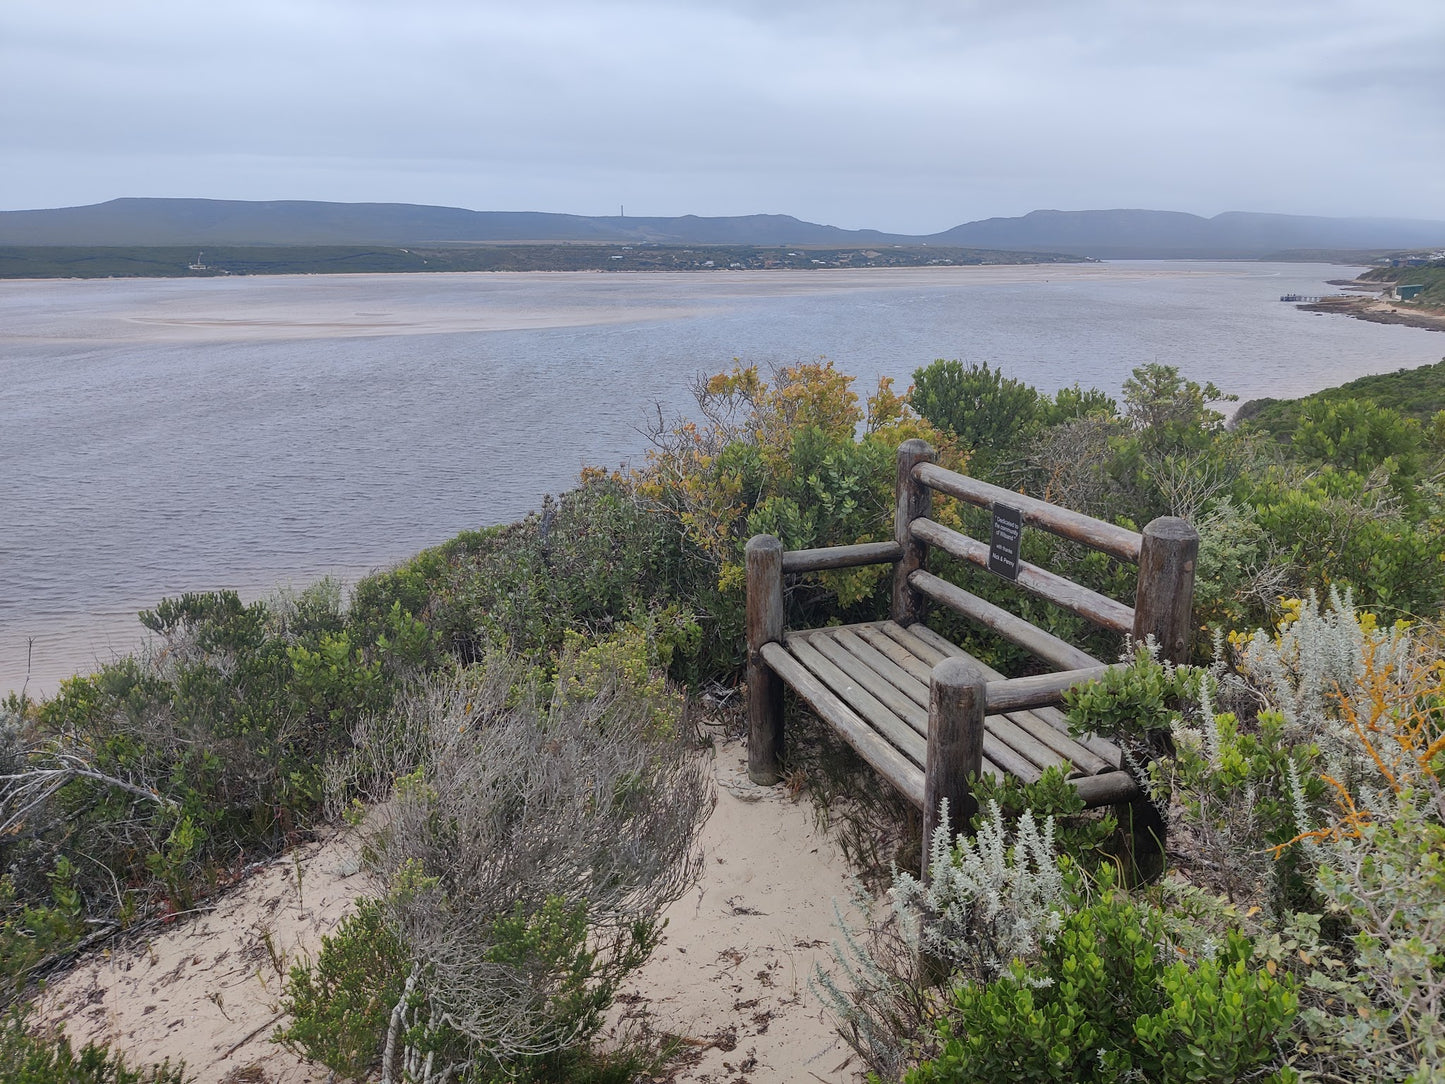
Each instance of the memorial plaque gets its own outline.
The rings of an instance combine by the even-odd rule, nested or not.
[[[988,567],[991,572],[1009,580],[1016,580],[1018,576],[1022,527],[1022,516],[1018,509],[994,503],[992,510],[992,527]]]

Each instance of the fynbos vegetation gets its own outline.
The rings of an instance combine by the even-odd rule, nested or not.
[[[737,680],[742,650],[742,545],[758,531],[798,548],[889,538],[896,446],[923,436],[948,464],[1130,527],[1167,513],[1188,516],[1201,532],[1195,667],[1164,667],[1143,650],[1120,675],[1073,695],[1074,720],[1133,749],[1171,823],[1170,872],[1154,885],[1124,885],[1110,870],[1110,819],[1085,816],[1060,777],[988,790],[973,842],[946,833],[928,843],[935,874],[926,885],[900,876],[878,925],[846,935],[835,972],[816,984],[869,1065],[885,1079],[1431,1079],[1443,1061],[1445,733],[1436,626],[1445,589],[1440,428],[1372,398],[1302,403],[1297,414],[1225,428],[1218,391],[1159,364],[1138,369],[1115,399],[1077,386],[1047,396],[988,367],[940,361],[919,371],[908,395],[883,384],[864,403],[830,363],[732,371],[698,383],[695,420],[656,419],[648,462],[632,473],[584,472],[578,486],[519,523],[467,533],[342,592],[333,584],[249,605],[228,592],[167,599],[141,617],[154,636],[147,652],[72,679],[43,703],[11,696],[0,709],[0,965],[12,1014],[3,1042],[70,1059],[69,1046],[28,1038],[22,1008],[34,983],[110,937],[171,921],[226,888],[257,855],[277,852],[324,821],[361,809],[373,892],[310,959],[291,969],[277,1038],[344,1076],[418,1082],[626,1077],[592,1043],[617,984],[653,947],[662,907],[688,884],[708,797],[683,690]],[[887,607],[886,577],[869,567],[791,580],[786,604],[806,623],[876,619]],[[1102,590],[1122,582],[1118,563],[1033,530],[1023,552]],[[962,626],[939,629],[1005,673],[1027,665],[1017,650]],[[1073,641],[1090,644],[1073,616],[1033,601],[1022,616]],[[974,513],[939,501],[937,518],[963,524]]]

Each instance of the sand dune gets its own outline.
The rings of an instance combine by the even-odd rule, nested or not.
[[[825,962],[834,933],[834,901],[848,899],[848,869],[837,848],[816,826],[809,805],[792,801],[782,788],[756,789],[744,776],[745,751],[734,743],[716,749],[717,804],[702,834],[707,866],[700,882],[669,909],[663,943],[620,995],[609,1030],[616,1035],[640,1026],[684,1037],[684,1052],[667,1079],[682,1084],[773,1084],[812,1080],[841,1084],[858,1079],[857,1068],[807,984],[816,963]],[[72,1039],[108,1041],[140,1060],[184,1059],[199,1084],[322,1084],[330,1074],[268,1041],[280,1018],[278,1000],[283,968],[301,953],[312,952],[368,886],[357,859],[355,834],[345,830],[270,862],[207,912],[186,918],[148,941],[93,957],[50,986],[41,999],[39,1021],[63,1025]]]

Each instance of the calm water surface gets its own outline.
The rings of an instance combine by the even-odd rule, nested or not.
[[[1283,292],[1328,293],[1324,279],[1353,277],[1354,269],[1326,266],[1147,262],[1043,267],[691,274],[495,274],[0,282],[0,688],[50,691],[61,677],[137,645],[136,611],[180,591],[232,587],[251,598],[330,573],[349,580],[467,528],[512,520],[573,483],[580,467],[639,458],[648,413],[687,411],[691,378],[744,362],[787,363],[827,356],[869,389],[880,375],[906,385],[913,370],[939,356],[989,362],[1048,391],[1077,381],[1116,393],[1131,367],[1156,360],[1247,397],[1299,395],[1361,375],[1439,361],[1445,337],[1434,332],[1303,313],[1277,299]]]

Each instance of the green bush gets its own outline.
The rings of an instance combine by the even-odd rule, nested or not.
[[[0,903],[0,951],[18,975],[68,950],[88,923],[98,933],[143,917],[186,909],[227,877],[232,863],[277,849],[320,814],[324,763],[348,749],[351,730],[361,719],[384,709],[431,635],[394,608],[374,642],[361,643],[348,628],[340,588],[324,580],[301,593],[246,604],[233,592],[198,593],[164,600],[140,619],[156,638],[146,652],[64,681],[56,696],[26,711],[24,720],[4,719],[6,774],[0,805],[9,820],[0,836],[5,888]],[[55,871],[64,873],[72,906],[54,894]]]
[[[1092,732],[1123,742],[1140,743],[1162,749],[1167,747],[1167,739],[1185,708],[1198,704],[1202,689],[1212,680],[1207,670],[1158,660],[1151,645],[1138,644],[1129,665],[1108,670],[1102,676],[1067,690],[1064,697],[1071,731],[1076,735]]]
[[[1011,822],[1026,814],[1036,821],[1051,820],[1054,826],[1053,843],[1059,853],[1085,868],[1092,868],[1102,856],[1118,828],[1117,818],[1109,810],[1086,812],[1084,802],[1060,765],[1050,765],[1037,781],[1025,784],[1014,775],[986,775],[974,781],[974,794],[980,808],[969,829],[977,833],[987,817],[990,804],[996,805]]]
[[[432,667],[446,651],[462,663],[474,662],[498,647],[541,661],[560,649],[570,633],[593,637],[606,635],[623,621],[646,623],[650,616],[686,601],[686,608],[708,623],[716,606],[707,570],[694,561],[688,546],[668,518],[639,497],[627,480],[590,471],[575,490],[545,501],[541,511],[504,527],[470,533],[422,554],[394,570],[366,578],[356,589],[351,627],[416,660],[418,670]],[[698,672],[701,641],[690,644],[673,659],[674,671],[683,677]],[[736,647],[709,639],[710,658]],[[422,641],[421,633],[405,624],[419,624],[432,639]]]
[[[158,1064],[139,1068],[128,1065],[123,1057],[103,1046],[88,1043],[77,1052],[63,1034],[50,1038],[33,1035],[26,1028],[26,1017],[23,1012],[11,1011],[0,1026],[0,1084],[186,1084],[191,1079],[184,1074],[184,1064],[172,1066],[168,1060]]]
[[[1011,450],[1034,429],[1043,399],[1035,388],[1004,375],[1000,369],[992,369],[987,362],[965,365],[959,361],[940,359],[914,372],[909,402],[919,415],[944,432],[954,435],[963,447],[971,452],[971,468],[987,478],[989,469],[1000,454]],[[1061,409],[1081,413],[1104,406],[1102,400],[1080,394],[1076,403],[1071,400]]]
[[[906,1075],[909,1084],[986,1081],[1112,1081],[1134,1079],[1162,1082],[1233,1081],[1274,1061],[1299,1005],[1290,978],[1275,979],[1265,968],[1251,969],[1252,942],[1231,932],[1210,958],[1176,959],[1161,912],[1107,889],[1100,900],[1067,916],[1059,933],[1035,963],[1016,961],[1005,976],[984,985],[966,984],[957,989],[940,1028],[943,1052]]]
[[[1375,484],[1367,477],[1326,466],[1307,476],[1278,472],[1259,479],[1251,498],[1258,524],[1297,571],[1291,593],[1301,596],[1311,590],[1324,595],[1331,585],[1351,586],[1360,605],[1404,617],[1438,614],[1445,591],[1445,538],[1436,519],[1415,519],[1388,484]]]
[[[353,1080],[361,1080],[379,1064],[389,1017],[402,992],[410,965],[400,941],[390,927],[377,900],[361,900],[355,912],[343,918],[332,935],[324,936],[315,961],[303,960],[292,965],[283,991],[281,1007],[291,1020],[275,1031],[273,1039]]]

